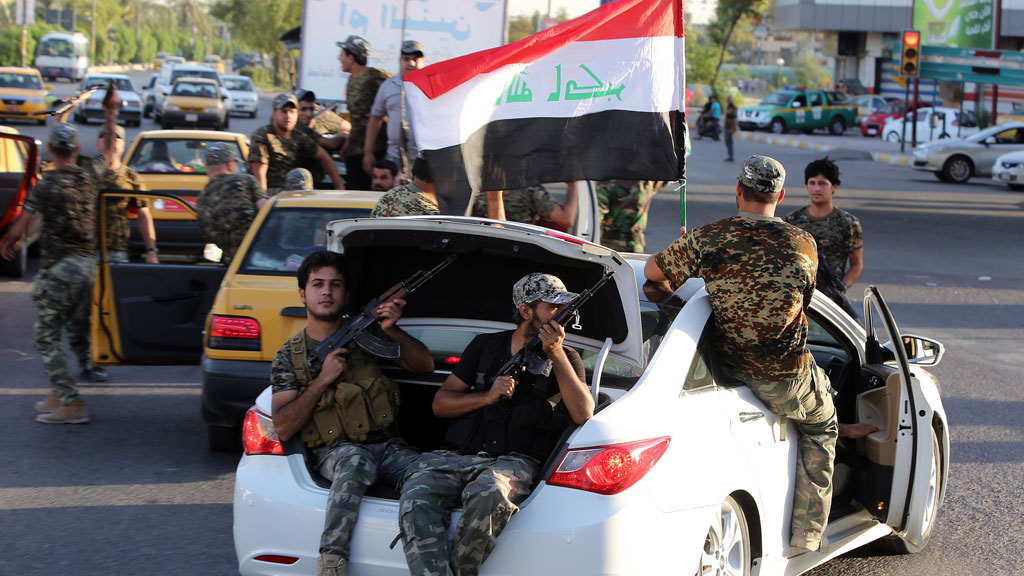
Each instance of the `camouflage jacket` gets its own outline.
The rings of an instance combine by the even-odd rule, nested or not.
[[[89,258],[95,258],[95,214],[97,191],[90,173],[80,167],[71,165],[58,168],[44,174],[26,199],[24,209],[42,219],[42,235],[40,240],[41,256],[41,269],[47,269],[67,255],[72,254]]]
[[[810,233],[816,241],[819,255],[841,279],[846,270],[849,256],[863,249],[862,229],[858,219],[849,212],[836,208],[827,217],[819,218],[810,215],[806,206],[785,216],[786,221]]]
[[[304,131],[298,130],[293,130],[289,139],[284,139],[279,136],[270,124],[257,129],[251,136],[251,146],[249,151],[248,162],[257,162],[267,166],[267,191],[277,192],[284,189],[287,172],[297,167],[304,167],[299,160],[314,157],[319,149],[319,144]]]
[[[418,215],[440,215],[438,204],[412,182],[390,190],[381,197],[371,212],[371,217],[388,217]]]
[[[267,193],[261,189],[256,178],[247,174],[222,174],[211,178],[198,197],[196,207],[200,227],[206,242],[216,244],[223,252],[222,263],[229,263],[243,239],[257,212],[256,201],[267,198]]]
[[[645,231],[647,223],[647,216],[652,198],[667,184],[661,181],[617,180],[597,182],[596,189],[598,208],[601,218],[601,244],[620,252],[643,252],[645,248]]]
[[[329,109],[320,113],[314,118],[312,126],[310,128],[320,136],[336,134],[342,132],[343,124],[343,119],[337,114]],[[320,112],[321,106],[317,103],[316,108],[317,112]]]
[[[389,72],[375,68],[367,68],[363,74],[355,78],[350,78],[346,89],[347,95],[346,104],[352,126],[346,156],[362,156],[364,152],[364,146],[369,115],[377,92],[381,84],[393,75]],[[375,142],[374,152],[385,152],[387,145],[387,134],[385,129],[381,129]]]
[[[559,205],[543,186],[534,186],[527,188],[503,191],[503,198],[506,220],[531,224],[535,223],[538,218],[549,218],[551,211]],[[486,193],[481,192],[477,197],[474,203],[472,211],[472,216],[483,217],[488,217],[488,207]]]
[[[107,250],[112,251],[127,252],[130,235],[130,220],[128,216],[128,208],[132,207],[136,209],[148,207],[148,201],[133,197],[122,197],[105,199],[105,208],[107,232]],[[94,174],[94,179],[98,190],[112,189],[145,191],[149,189],[135,170],[123,164],[116,170],[112,170],[108,167],[109,163],[105,156],[99,155],[93,162],[92,167]],[[99,222],[97,217],[97,235]]]
[[[814,361],[805,345],[808,326],[805,314],[815,287],[817,257],[813,239],[810,234],[777,218],[742,213],[696,229],[675,241],[663,251],[655,255],[657,265],[676,286],[691,277],[704,278],[711,299],[714,322],[713,338],[723,364],[728,369],[757,380],[792,383],[808,378]]]
[[[320,161],[314,157],[303,157],[298,159],[297,167],[305,168],[310,171],[314,184],[322,182],[326,173]],[[302,132],[316,143],[324,133],[318,131],[315,121],[313,127],[297,124],[294,130],[296,132]]]

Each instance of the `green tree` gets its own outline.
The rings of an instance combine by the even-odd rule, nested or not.
[[[718,48],[719,54],[711,84],[714,86],[717,82],[721,66],[724,61],[730,41],[738,25],[743,19],[762,15],[768,7],[769,0],[719,0],[715,12],[715,21],[709,24],[708,29],[709,36],[713,44]]]
[[[832,83],[826,80],[827,74],[819,59],[813,54],[809,53],[805,53],[798,57],[794,65],[795,82],[800,85],[806,86],[810,89],[816,88],[822,85],[828,85]]]
[[[125,23],[119,23],[115,28],[116,46],[115,44],[116,57],[116,61],[126,63],[134,61],[138,48],[136,36],[133,28],[128,27]]]
[[[155,58],[158,48],[158,42],[153,32],[148,28],[143,28],[140,36],[138,40],[138,49],[135,58],[132,62],[141,63],[152,62]]]
[[[539,12],[535,12],[532,16],[522,15],[516,15],[511,17],[509,21],[508,36],[508,42],[513,43],[533,34],[537,31],[539,16]]]
[[[216,0],[210,7],[210,13],[213,17],[229,24],[233,38],[238,39],[241,44],[265,53],[275,54],[274,85],[282,85],[287,79],[286,58],[278,37],[285,31],[301,24],[303,4],[301,0]]]

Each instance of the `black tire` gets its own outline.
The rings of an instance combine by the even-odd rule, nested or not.
[[[41,126],[46,126],[48,121],[48,116],[44,116],[44,117],[38,120],[37,119],[37,124]]]
[[[844,118],[840,116],[834,116],[830,122],[829,127],[829,131],[831,135],[838,136],[842,135],[845,131],[846,127],[846,122]]]
[[[946,177],[944,173],[941,171],[933,173],[940,181],[947,182],[949,181]]]
[[[927,524],[922,536],[922,540],[919,546],[910,544],[897,535],[892,534],[883,538],[876,542],[877,547],[889,552],[900,554],[912,554],[920,552],[927,546],[934,529],[942,494],[946,488],[942,484],[942,471],[945,465],[944,458],[936,430],[931,428],[933,459],[934,467],[928,472],[931,476],[929,484],[930,489],[928,508],[925,512],[927,516],[924,520]]]
[[[238,452],[241,448],[241,429],[236,426],[216,426],[210,425],[208,428],[208,446],[211,451],[216,452]]]
[[[23,240],[20,247],[15,254],[15,256],[11,261],[0,259],[0,275],[15,278],[23,278],[27,272],[28,262],[28,249],[27,242]]]
[[[225,131],[229,130],[230,126],[230,115],[226,115],[225,118],[221,131]]]
[[[252,111],[249,116],[254,119],[257,117],[257,113],[256,111]]]
[[[948,181],[962,184],[967,182],[974,173],[974,167],[972,162],[967,156],[961,155],[956,155],[948,158],[942,169],[944,176]]]
[[[1024,184],[1008,184],[1009,188],[1013,191],[1024,191]]]
[[[781,118],[774,118],[770,124],[770,131],[775,134],[784,134],[786,131],[786,125],[785,121]]]

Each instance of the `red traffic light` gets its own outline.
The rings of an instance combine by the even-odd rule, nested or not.
[[[920,35],[918,31],[905,31],[903,35],[903,42],[904,46],[909,47],[917,47],[919,43],[920,39]]]

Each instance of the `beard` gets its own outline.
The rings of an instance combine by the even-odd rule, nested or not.
[[[326,322],[334,322],[343,317],[342,306],[339,305],[335,308],[324,310],[311,308],[307,307],[307,313],[318,320]]]

